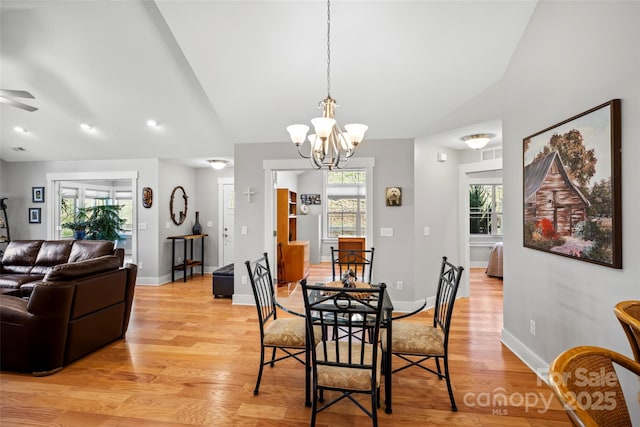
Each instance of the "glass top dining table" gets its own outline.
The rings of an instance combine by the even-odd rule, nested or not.
[[[305,311],[302,285],[293,282],[286,287],[278,287],[276,294],[276,304],[283,310],[288,313],[298,316],[305,317]],[[392,321],[393,305],[388,293],[386,291],[383,298],[381,327],[386,329],[387,348],[391,348],[392,336]],[[392,376],[391,357],[383,358],[383,372],[385,387],[385,413],[392,414]],[[311,366],[307,362],[305,380],[305,406],[311,406]],[[341,286],[340,282],[329,282],[325,283],[317,282],[318,285],[324,284],[328,285]],[[307,347],[307,355],[311,350]],[[309,295],[312,299],[315,296]],[[309,362],[309,356],[306,361]]]

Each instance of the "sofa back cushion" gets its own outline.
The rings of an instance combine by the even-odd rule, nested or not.
[[[44,241],[41,246],[36,259],[35,264],[30,274],[46,274],[51,268],[53,266],[66,263],[68,260],[70,255],[73,242],[72,240],[59,240],[55,241]]]
[[[39,250],[43,242],[42,240],[15,240],[10,242],[6,249],[2,259],[2,273],[11,274],[29,274],[36,261]]]
[[[114,249],[114,244],[112,241],[90,240],[77,240],[73,242],[68,262],[76,262],[112,254]]]
[[[44,277],[43,281],[47,286],[47,282],[70,281],[77,280],[84,277],[108,271],[119,269],[119,258],[113,255],[106,255],[104,256],[77,262],[71,262],[57,265],[50,269]]]

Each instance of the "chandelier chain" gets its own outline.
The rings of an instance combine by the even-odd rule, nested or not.
[[[330,48],[330,25],[331,27],[330,20],[330,0],[327,0],[327,91],[329,98],[330,96],[330,63],[331,59]]]

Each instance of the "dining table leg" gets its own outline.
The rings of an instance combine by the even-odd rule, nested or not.
[[[312,407],[311,394],[311,356],[310,338],[308,330],[306,330],[305,349],[305,407]]]
[[[388,415],[392,413],[392,355],[391,351],[392,337],[392,323],[391,316],[390,314],[386,326],[387,330],[386,337],[387,341],[386,345],[387,351],[383,358],[385,377],[385,411]]]

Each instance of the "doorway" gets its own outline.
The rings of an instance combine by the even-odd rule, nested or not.
[[[218,218],[220,218],[218,235],[219,233],[219,266],[225,266],[234,263],[234,241],[235,195],[234,178],[218,178],[218,189],[219,201]]]

